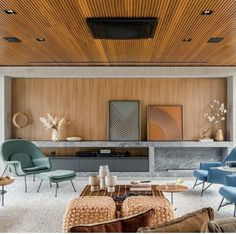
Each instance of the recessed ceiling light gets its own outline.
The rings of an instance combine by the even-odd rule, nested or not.
[[[19,38],[15,37],[4,37],[2,38],[9,42],[13,43],[22,42]]]
[[[202,15],[207,16],[212,14],[214,12],[211,10],[204,10],[202,13]]]
[[[185,38],[184,37],[183,42],[189,42],[193,39],[189,38]]]
[[[16,14],[16,11],[15,11],[11,9],[7,9],[3,11],[7,14]]]
[[[208,38],[210,39],[206,42],[211,43],[217,43],[221,42],[224,38],[218,37],[211,37],[213,38]]]
[[[45,40],[45,38],[40,37],[35,39],[40,42],[46,41]]]

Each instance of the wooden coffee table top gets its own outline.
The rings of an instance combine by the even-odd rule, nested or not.
[[[114,197],[123,196],[128,194],[131,193],[130,190],[130,185],[117,185],[115,188],[115,192],[108,192],[104,190],[100,190],[96,192],[91,192],[90,185],[87,185],[81,193],[80,195],[81,197],[86,196],[107,196]],[[131,192],[140,195],[151,196],[155,196],[164,197],[162,191],[159,191],[156,189],[157,185],[152,185],[152,191],[146,192],[145,191],[139,192]],[[124,201],[116,201],[116,204],[118,211],[121,206],[123,202]]]
[[[187,186],[183,185],[157,185],[156,188],[158,191],[163,192],[172,192],[170,193],[179,192],[183,192],[189,189]]]
[[[0,180],[0,186],[4,186],[12,184],[15,180],[16,179],[12,177],[8,179],[7,179],[3,177],[1,177]]]

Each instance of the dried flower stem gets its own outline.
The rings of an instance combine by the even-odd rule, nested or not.
[[[68,121],[64,118],[66,117],[53,117],[49,114],[47,114],[47,118],[44,117],[40,117],[40,121],[42,122],[46,129],[54,129],[60,131],[62,131],[65,127],[66,126],[70,124],[71,122],[72,121]]]
[[[227,110],[225,108],[224,103],[221,103],[217,100],[213,100],[211,104],[209,106],[209,112],[204,114],[204,117],[206,117],[208,121],[214,123],[218,129],[219,128],[220,128],[222,122],[226,120],[225,116],[227,112]]]

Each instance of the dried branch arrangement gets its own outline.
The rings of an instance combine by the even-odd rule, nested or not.
[[[226,120],[225,115],[226,117],[227,110],[225,108],[224,103],[221,103],[217,100],[213,100],[211,104],[209,105],[209,109],[208,113],[206,113],[205,112],[204,117],[206,117],[208,121],[215,124],[217,128],[219,128],[222,122]]]
[[[46,118],[44,117],[40,117],[40,120],[43,124],[46,129],[52,129],[56,130],[61,131],[65,128],[65,126],[69,125],[71,122],[72,121],[68,121],[64,118],[66,117],[53,117],[49,114],[48,113]]]

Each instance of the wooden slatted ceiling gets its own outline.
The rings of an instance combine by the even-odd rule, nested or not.
[[[27,65],[31,66],[54,65],[148,65],[199,66],[213,66],[217,65],[236,66],[236,2],[232,0],[112,0],[39,0],[35,1],[29,0],[0,0],[0,65]],[[158,17],[159,21],[154,38],[150,40],[93,40],[85,21],[87,17]],[[21,39],[23,43],[10,43],[2,39],[8,36],[15,36]],[[206,43],[210,37],[222,37],[225,39],[220,43],[216,44]],[[14,15],[7,15],[2,11],[6,9],[13,9],[18,13]],[[201,16],[202,11],[207,9],[213,10],[213,14],[209,16]],[[38,37],[46,38],[46,42],[39,42],[34,39]],[[182,42],[185,37],[193,38],[191,42]]]

